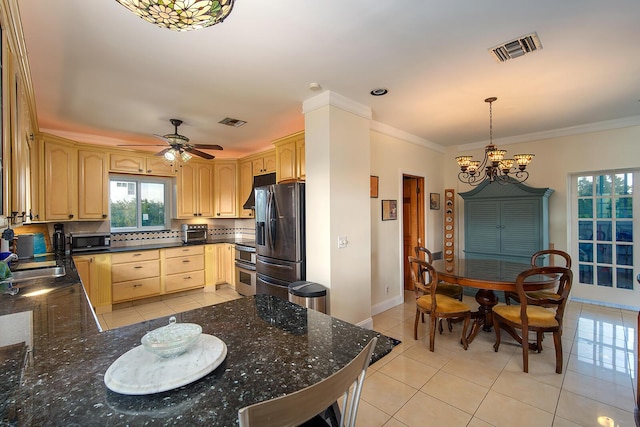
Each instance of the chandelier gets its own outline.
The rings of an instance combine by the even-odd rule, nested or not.
[[[491,97],[484,100],[489,103],[490,117],[490,143],[485,148],[484,158],[482,162],[478,161],[474,161],[472,156],[460,156],[455,158],[461,170],[457,176],[461,182],[476,186],[487,180],[490,182],[497,182],[501,184],[526,181],[530,174],[525,170],[535,154],[516,154],[513,158],[505,159],[506,150],[500,150],[497,146],[493,144],[492,119],[492,103],[498,99],[495,97]]]
[[[115,0],[119,3],[143,19],[162,28],[166,28],[177,31],[186,31],[204,28],[214,25],[223,21],[230,13],[233,7],[235,0]]]

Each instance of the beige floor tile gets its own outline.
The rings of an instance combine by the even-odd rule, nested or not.
[[[482,387],[489,388],[491,387],[501,372],[502,369],[489,366],[479,363],[472,359],[456,358],[453,359],[442,368],[443,371],[448,373],[468,380]]]
[[[163,299],[163,304],[171,308],[175,308],[177,306],[195,302],[194,301],[190,296],[178,296],[173,298],[168,298],[164,300]]]
[[[583,427],[571,421],[570,421],[558,416],[555,416],[554,419],[553,423],[553,427]]]
[[[375,316],[373,316],[373,325],[374,329],[383,331],[388,330],[397,326],[403,323],[403,319],[397,317],[397,316],[387,313],[389,312],[385,312]]]
[[[147,310],[140,312],[140,314],[144,320],[151,320],[160,318],[172,315],[176,313],[174,310],[168,307],[163,308],[159,306],[156,310],[150,311],[152,310]]]
[[[429,365],[435,368],[440,369],[452,360],[456,356],[456,352],[453,352],[445,348],[435,346],[435,352],[430,352],[428,340],[421,340],[402,353],[405,356]]]
[[[158,302],[147,303],[149,304],[140,305],[133,307],[137,312],[141,314],[151,312],[155,312],[157,311],[170,309],[170,307],[163,301],[156,301]]]
[[[600,426],[631,427],[636,426],[632,412],[624,411],[609,405],[563,390],[560,396],[558,408],[555,415],[583,426]]]
[[[183,312],[200,308],[204,307],[203,306],[200,302],[191,301],[183,304],[177,305],[171,307],[174,312],[175,313],[179,313]]]
[[[416,389],[379,372],[375,372],[365,380],[362,392],[361,399],[390,415],[395,414],[413,395],[417,393]]]
[[[632,386],[630,382],[624,385],[605,381],[592,377],[584,375],[580,375],[573,371],[567,371],[562,389],[603,403],[611,405],[623,410],[628,410],[635,406],[634,394]]]
[[[378,409],[374,406],[366,402],[361,400],[359,404],[356,420],[356,427],[381,427],[385,425],[391,418],[391,416]]]
[[[424,385],[438,370],[435,368],[415,360],[402,355],[400,355],[384,366],[379,371],[414,388],[418,389]]]
[[[471,415],[433,397],[421,392],[417,392],[394,416],[394,418],[410,427],[422,427],[426,425],[454,427],[459,426],[467,426],[471,418]]]
[[[465,379],[456,376],[442,371],[440,371],[430,379],[425,386],[421,387],[421,391],[446,403],[470,414],[474,414],[489,389],[478,385]]]
[[[116,311],[110,313],[106,313],[102,315],[108,327],[108,329],[112,329],[137,323],[143,322],[145,319],[134,309],[120,310],[124,312],[124,313]]]
[[[551,386],[534,380],[526,373],[515,373],[506,371],[500,375],[491,389],[500,394],[509,396],[530,405],[550,413],[555,412],[560,392],[560,388]]]
[[[407,425],[399,421],[394,418],[391,418],[388,422],[384,424],[384,427],[407,427]]]
[[[492,427],[492,425],[478,418],[475,417],[471,419],[471,420],[467,426],[468,427]]]
[[[524,427],[539,427],[552,426],[554,415],[552,414],[508,396],[490,390],[475,415],[478,418],[498,427],[509,427],[513,426]]]

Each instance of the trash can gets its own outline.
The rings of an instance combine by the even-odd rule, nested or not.
[[[323,286],[317,283],[305,281],[292,282],[288,287],[289,293],[289,301],[308,308],[324,313],[326,313],[326,299],[327,289]]]

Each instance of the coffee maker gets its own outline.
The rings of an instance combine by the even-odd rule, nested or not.
[[[55,223],[54,225],[53,246],[54,252],[56,256],[64,256],[66,249],[66,237],[64,231],[64,224],[60,223]]]

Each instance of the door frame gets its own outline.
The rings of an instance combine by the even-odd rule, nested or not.
[[[426,211],[426,197],[428,193],[426,190],[426,180],[424,176],[418,174],[403,172],[401,178],[402,218],[402,222],[400,226],[400,237],[401,243],[400,247],[401,275],[401,295],[404,296],[404,291],[408,290],[406,286],[405,278],[410,274],[407,256],[414,254],[410,248],[408,254],[405,251],[405,203],[404,205],[405,195],[404,191],[405,187],[405,179],[416,180],[419,192],[419,196],[411,200],[410,207],[417,210],[417,215],[418,221],[416,231],[411,226],[411,241],[418,243],[422,246],[429,247],[426,243],[427,218]]]

